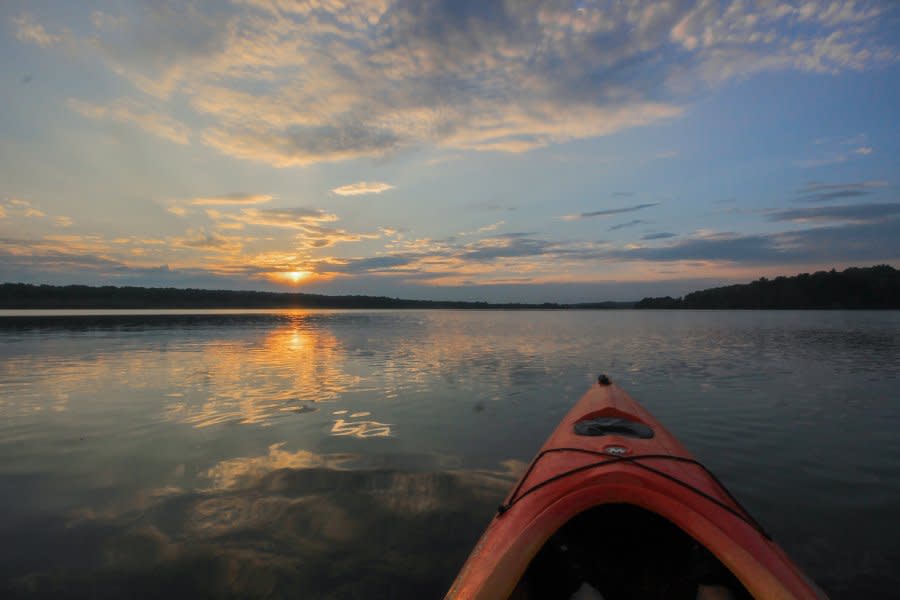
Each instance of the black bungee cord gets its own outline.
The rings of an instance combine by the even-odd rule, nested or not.
[[[683,487],[708,500],[751,526],[767,540],[772,541],[771,537],[749,512],[730,492],[715,475],[701,463],[693,459],[665,454],[646,454],[630,456],[619,456],[611,457],[603,452],[578,448],[561,447],[544,450],[537,455],[509,497],[508,501],[498,507],[498,517],[504,514],[523,498],[552,483],[575,474],[599,467],[625,462],[653,473]],[[606,460],[580,466],[556,475],[536,484],[520,494],[521,487],[542,457],[552,452],[573,452],[606,457]],[[643,463],[647,459],[658,459],[691,464],[698,467],[715,482],[724,493],[740,510],[739,512],[711,495],[677,478]]]

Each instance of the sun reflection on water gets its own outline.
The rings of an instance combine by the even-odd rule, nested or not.
[[[266,424],[275,416],[289,412],[300,413],[313,411],[309,404],[335,401],[347,390],[358,384],[360,377],[349,373],[346,368],[346,354],[338,340],[326,330],[306,327],[302,318],[296,318],[289,325],[267,332],[261,340],[219,341],[206,344],[184,379],[189,392],[184,399],[168,404],[167,414],[171,419],[202,427],[233,421],[245,424]],[[198,395],[204,399],[196,402]]]
[[[391,434],[391,426],[386,424],[375,421],[348,421],[344,419],[337,419],[334,423],[331,429],[331,434],[337,436],[352,436],[361,438],[378,437],[389,437]]]
[[[206,478],[210,480],[212,489],[227,489],[258,481],[263,475],[279,469],[301,469],[318,468],[341,469],[357,457],[352,454],[339,454],[323,455],[301,449],[293,452],[284,449],[285,441],[269,445],[267,454],[260,456],[251,456],[229,459],[219,462],[205,473]]]

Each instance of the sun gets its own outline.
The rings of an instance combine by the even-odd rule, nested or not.
[[[310,279],[314,276],[314,273],[310,271],[299,271],[296,271],[269,273],[270,280],[283,284],[294,285],[298,285]]]

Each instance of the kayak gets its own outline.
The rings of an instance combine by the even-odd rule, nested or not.
[[[500,507],[463,566],[445,598],[449,600],[529,600],[533,599],[612,600],[637,598],[696,599],[827,599],[826,595],[801,571],[740,503],[651,414],[605,376],[601,377],[562,420]]]

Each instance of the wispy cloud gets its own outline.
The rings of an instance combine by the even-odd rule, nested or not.
[[[867,137],[864,133],[848,137],[828,137],[816,139],[813,143],[818,146],[825,146],[829,150],[816,152],[820,155],[810,159],[798,161],[796,165],[806,168],[814,168],[847,162],[856,155],[856,157],[867,156],[873,153],[874,148],[867,143]]]
[[[768,234],[751,235],[723,232],[700,232],[660,246],[627,245],[617,248],[607,243],[584,244],[549,240],[527,235],[498,236],[465,244],[436,243],[432,240],[410,243],[408,247],[382,256],[319,260],[313,264],[317,271],[339,276],[378,276],[427,285],[481,285],[505,281],[515,278],[532,283],[551,281],[563,270],[568,274],[568,282],[580,277],[590,280],[600,270],[606,272],[626,264],[629,269],[660,269],[662,265],[675,263],[696,274],[709,273],[711,269],[757,268],[775,266],[820,264],[888,260],[900,255],[900,219],[889,216],[882,220],[867,222],[847,222],[830,226]],[[651,235],[649,239],[665,239],[676,234]]]
[[[48,47],[57,43],[61,40],[60,36],[51,34],[39,23],[30,15],[24,14],[11,19],[16,28],[16,38],[22,41],[33,43],[44,47]]]
[[[219,217],[224,220],[239,222],[248,225],[281,228],[300,229],[326,222],[331,222],[339,220],[337,216],[319,209],[313,209],[298,207],[296,208],[270,209],[242,208],[238,213],[219,213]]]
[[[456,235],[463,236],[467,236],[478,235],[495,231],[505,224],[503,220],[483,226],[471,231],[464,232],[460,232]]]
[[[231,193],[223,195],[193,198],[187,202],[195,206],[229,206],[256,205],[269,202],[273,199],[273,195],[263,194]]]
[[[606,209],[562,216],[561,219],[567,221],[574,221],[589,218],[608,216],[613,215],[633,212],[642,210],[659,205],[658,201],[657,203],[646,203],[625,207],[610,209]]]
[[[477,201],[465,204],[466,208],[470,208],[476,210],[491,212],[505,211],[512,212],[517,211],[518,207],[503,204],[497,201]]]
[[[635,219],[630,221],[617,224],[609,227],[609,231],[615,231],[633,227],[641,224],[648,223],[644,220]]]
[[[654,233],[647,234],[641,237],[642,240],[647,241],[673,238],[679,235],[674,233],[668,232],[658,232]]]
[[[394,188],[392,185],[382,182],[367,182],[363,181],[338,187],[331,190],[334,193],[343,196],[351,196],[371,194],[379,194]]]
[[[829,154],[816,158],[797,161],[797,165],[804,168],[816,168],[831,165],[840,164],[845,162],[849,159],[846,154],[829,153]]]
[[[839,183],[832,184],[817,182],[811,182],[798,191],[797,200],[805,202],[824,202],[832,200],[865,196],[871,194],[875,189],[886,187],[887,181],[865,181],[863,182]]]
[[[605,255],[608,260],[662,262],[699,261],[753,265],[821,264],[829,261],[844,263],[858,261],[864,262],[894,260],[900,255],[900,221],[895,217],[864,223],[852,223],[769,234],[743,235],[732,233],[718,233],[692,236],[668,245],[653,247],[642,246],[606,251]]]
[[[46,216],[45,212],[33,206],[31,202],[18,198],[7,198],[4,202],[0,203],[0,218],[18,217],[33,218],[41,218]]]
[[[147,132],[175,143],[184,145],[190,143],[190,131],[188,127],[178,120],[169,115],[152,109],[138,101],[131,99],[121,100],[105,105],[95,105],[75,99],[71,99],[67,102],[70,108],[85,117],[97,120],[109,120],[126,124],[132,124]]]
[[[768,219],[772,221],[817,222],[823,223],[830,222],[875,223],[900,214],[900,203],[869,203],[865,204],[826,206],[775,211],[769,214]]]
[[[177,238],[173,242],[191,248],[218,252],[233,253],[239,252],[243,246],[242,240],[237,237],[232,237],[226,236],[214,231],[208,231],[202,229],[194,231],[189,231],[185,237]]]
[[[241,208],[239,212],[230,212],[208,211],[208,216],[220,227],[226,229],[240,228],[247,226],[262,228],[288,229],[297,231],[293,242],[296,247],[306,249],[318,249],[330,247],[340,243],[357,242],[368,239],[377,239],[386,234],[382,231],[370,232],[353,232],[340,228],[324,225],[339,221],[337,215],[322,210],[299,207],[295,208],[270,209]]]

